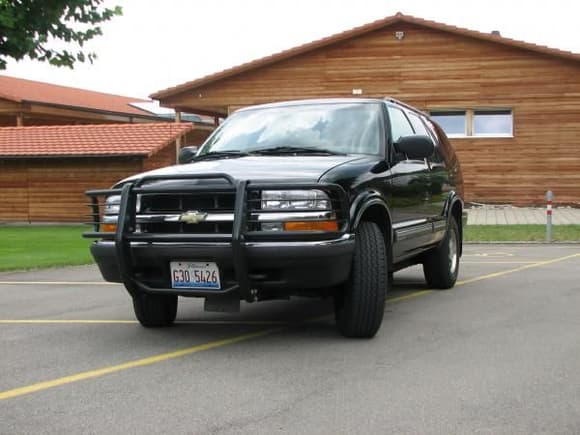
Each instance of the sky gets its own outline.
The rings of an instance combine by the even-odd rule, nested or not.
[[[502,36],[580,53],[580,0],[477,0],[268,0],[106,0],[105,5],[122,5],[124,15],[102,25],[103,35],[88,43],[87,50],[96,51],[98,58],[94,64],[80,64],[72,70],[31,61],[9,62],[6,70],[0,73],[11,76],[145,99],[152,93],[286,49],[324,37],[401,12],[410,15],[483,32],[500,31]]]

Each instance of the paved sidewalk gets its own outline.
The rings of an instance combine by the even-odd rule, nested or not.
[[[468,217],[468,224],[479,225],[493,225],[498,224],[502,225],[509,224],[546,224],[546,208],[502,206],[495,206],[487,205],[467,209]],[[580,224],[580,208],[561,207],[553,210],[552,221],[553,225]]]

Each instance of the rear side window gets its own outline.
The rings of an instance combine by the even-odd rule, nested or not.
[[[435,126],[429,119],[425,119],[425,123],[427,124],[428,130],[435,144],[435,152],[431,158],[432,163],[445,163],[445,155],[449,156],[449,153],[445,150],[446,144],[446,139],[440,140]]]
[[[405,115],[402,110],[391,106],[388,106],[389,117],[391,126],[391,135],[393,142],[397,142],[401,137],[412,135],[414,134],[414,132],[409,121]]]
[[[430,137],[431,136],[428,132],[425,126],[421,120],[418,116],[411,112],[408,112],[408,116],[414,129],[416,134],[418,135],[422,135]],[[433,136],[432,139],[434,140]]]

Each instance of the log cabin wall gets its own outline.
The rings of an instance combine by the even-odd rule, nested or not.
[[[26,161],[22,160],[0,160],[0,221],[28,221],[28,173]]]
[[[172,143],[148,158],[136,157],[51,158],[17,159],[0,159],[0,222],[86,222],[89,209],[86,205],[89,199],[83,193],[90,189],[106,189],[122,179],[137,173],[175,164],[175,143]]]
[[[142,165],[140,171],[147,171],[155,169],[172,165],[176,164],[176,147],[175,143],[172,143],[150,157],[142,161]]]
[[[211,108],[222,107],[225,113],[248,105],[293,99],[352,96],[354,89],[360,89],[363,97],[391,96],[427,111],[435,109],[470,109],[511,108],[513,116],[513,137],[481,138],[469,137],[452,139],[463,167],[466,200],[472,202],[526,204],[543,204],[545,191],[552,189],[559,204],[580,204],[580,61],[538,52],[499,42],[492,42],[402,21],[387,27],[264,66],[201,85],[178,94],[160,98],[161,104],[172,107]],[[404,32],[404,39],[397,39],[394,32]]]
[[[142,170],[142,158],[117,158],[64,158],[8,159],[0,160],[0,197],[2,201],[0,208],[0,221],[27,222],[88,222],[88,198],[84,194],[85,190],[93,189],[108,188],[121,179]]]

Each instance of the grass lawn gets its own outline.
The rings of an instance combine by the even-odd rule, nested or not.
[[[545,241],[546,235],[546,225],[469,225],[465,227],[464,240],[467,241]],[[554,225],[552,228],[552,239],[555,241],[580,241],[580,225]]]
[[[93,262],[88,247],[92,240],[82,238],[81,234],[89,228],[81,225],[57,226],[46,226],[25,225],[21,226],[0,226],[0,271],[72,265],[88,264]],[[545,241],[545,225],[468,225],[465,230],[465,241]],[[558,241],[580,241],[580,225],[560,225],[553,227],[553,240]]]
[[[87,231],[90,227],[82,225],[58,226],[46,226],[24,225],[22,226],[0,226],[0,271],[58,266],[87,264],[93,261],[88,248],[91,241],[81,237],[82,232]]]

